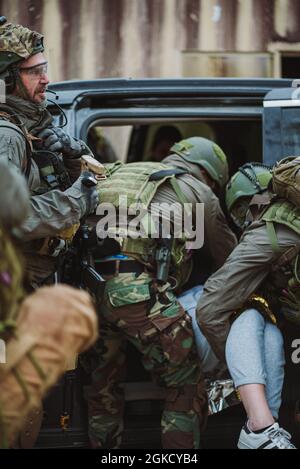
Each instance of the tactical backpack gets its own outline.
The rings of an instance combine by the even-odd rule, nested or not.
[[[300,156],[291,156],[278,161],[273,170],[273,190],[276,195],[287,200],[293,204],[300,209]]]
[[[272,183],[274,192],[278,198],[273,201],[262,214],[261,219],[265,221],[269,239],[274,252],[279,252],[280,249],[274,224],[278,224],[283,225],[300,235],[300,157],[295,157],[291,156],[283,159],[276,164],[273,170],[273,178]],[[271,268],[272,278],[272,282],[275,286],[275,291],[270,295],[277,297],[281,306],[288,306],[291,310],[287,313],[283,313],[287,320],[299,326],[300,322],[300,294],[299,290],[300,282],[299,269],[300,249],[298,245],[290,246],[290,247],[282,253]]]

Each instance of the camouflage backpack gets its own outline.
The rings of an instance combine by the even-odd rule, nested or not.
[[[279,161],[275,166],[273,170],[273,190],[278,196],[287,200],[300,209],[300,156],[290,156]]]

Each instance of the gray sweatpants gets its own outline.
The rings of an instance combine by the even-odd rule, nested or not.
[[[196,315],[196,309],[197,303],[203,292],[203,286],[199,285],[192,288],[186,291],[179,296],[178,300],[189,315],[192,319],[192,325],[194,333],[197,349],[202,371],[203,371],[205,377],[214,378],[215,371],[219,366],[219,361],[212,350],[207,340],[201,331],[197,322]]]
[[[246,384],[261,384],[265,385],[266,397],[270,410],[274,418],[278,418],[279,409],[281,404],[281,398],[284,376],[284,368],[285,360],[284,356],[283,339],[281,332],[277,327],[269,322],[255,309],[248,309],[239,316],[233,323],[226,344],[226,358],[227,364],[236,388]]]

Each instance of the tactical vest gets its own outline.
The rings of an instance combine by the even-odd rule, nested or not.
[[[269,279],[272,284],[270,291],[270,296],[278,298],[279,302],[277,306],[280,307],[280,304],[286,304],[296,311],[300,311],[300,273],[298,265],[299,263],[299,254],[300,248],[297,246],[290,246],[284,253],[280,255],[275,264],[271,269]],[[300,209],[287,200],[281,199],[271,204],[262,214],[261,219],[265,221],[270,241],[274,251],[278,251],[279,247],[275,230],[274,223],[282,224],[300,235]]]
[[[71,181],[68,172],[63,163],[63,159],[59,154],[45,150],[34,150],[34,143],[36,138],[27,131],[26,127],[16,113],[6,105],[0,105],[0,128],[11,127],[4,123],[6,121],[10,122],[17,126],[18,129],[13,129],[17,132],[24,138],[26,146],[26,163],[25,176],[27,180],[34,160],[39,171],[40,181],[40,185],[34,190],[30,190],[31,195],[41,195],[51,190],[58,189],[63,191],[71,186]],[[27,247],[42,255],[56,255],[63,247],[66,241],[71,240],[75,233],[79,225],[77,224],[67,230],[63,230],[57,237],[50,237],[33,240],[27,243]]]
[[[279,200],[272,203],[262,215],[261,219],[268,223],[277,223],[282,224],[288,227],[294,231],[298,234],[300,234],[300,209],[287,200]]]
[[[0,226],[0,338],[6,340],[13,331],[19,307],[24,294],[23,289],[23,268],[19,253],[4,230]]]
[[[168,180],[177,196],[177,201],[182,205],[188,201],[180,189],[175,175],[183,174],[187,171],[167,166],[160,163],[149,162],[124,164],[119,162],[105,165],[107,178],[103,181],[99,181],[98,186],[101,204],[111,203],[116,209],[119,216],[123,203],[127,203],[127,207],[134,206],[138,207],[139,204],[146,209],[146,215],[139,220],[148,237],[134,239],[130,235],[130,231],[129,227],[117,226],[110,226],[107,231],[111,237],[115,237],[119,243],[123,254],[137,258],[142,262],[146,264],[153,264],[155,257],[155,252],[158,241],[151,236],[153,225],[153,219],[151,215],[150,204],[159,187]],[[179,267],[185,259],[186,255],[185,244],[185,238],[183,233],[182,238],[175,238],[171,252],[172,264],[175,269]],[[160,213],[163,221],[164,214]]]
[[[29,133],[19,117],[7,106],[0,105],[0,128],[8,127],[5,123],[5,121],[9,121],[18,127],[20,135],[25,139],[26,149],[26,159],[27,163],[25,173],[26,179],[29,176],[32,162],[34,160],[39,170],[41,183],[39,188],[32,192],[32,195],[39,195],[54,189],[66,190],[71,184],[69,175],[60,156],[54,152],[42,150],[35,150],[34,145],[35,137]]]

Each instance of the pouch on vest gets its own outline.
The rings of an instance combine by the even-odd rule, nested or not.
[[[63,191],[71,186],[71,181],[68,173],[60,157],[56,153],[44,150],[33,151],[31,156],[37,165],[39,169],[41,181],[41,186],[35,192],[36,195],[44,193],[54,189],[59,189]]]
[[[272,182],[273,186],[273,190],[278,196],[286,199],[292,203],[296,206],[300,208],[300,157],[291,156],[280,160],[282,161],[277,162],[273,170],[273,178]]]

